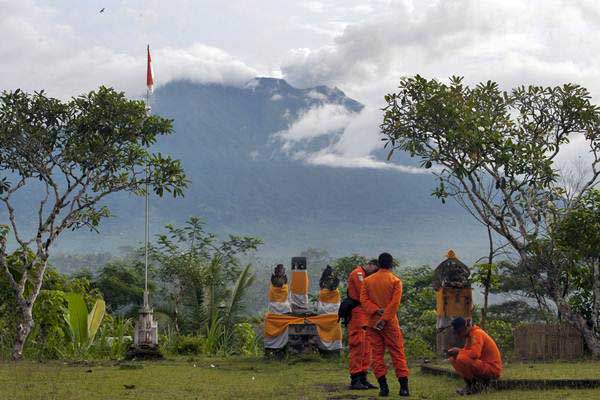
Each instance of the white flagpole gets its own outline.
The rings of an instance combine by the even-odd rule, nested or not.
[[[149,181],[148,183],[149,175],[149,169],[146,165],[146,176],[145,199],[145,266],[145,274],[144,307],[149,308],[148,289],[148,277],[149,243]],[[151,112],[150,97],[152,93],[150,86],[147,86],[146,103],[146,110],[148,116]],[[148,55],[149,53],[149,44],[148,46]],[[147,68],[151,68],[150,64]]]

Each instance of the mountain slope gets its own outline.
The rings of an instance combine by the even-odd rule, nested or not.
[[[191,215],[198,215],[207,221],[209,231],[255,235],[265,240],[262,256],[287,258],[309,247],[325,248],[334,256],[357,252],[372,255],[384,250],[392,251],[404,261],[414,263],[437,263],[450,246],[468,258],[476,257],[485,244],[483,232],[456,204],[443,205],[429,195],[434,185],[432,176],[425,174],[410,174],[387,170],[341,168],[307,165],[286,152],[276,134],[286,129],[309,109],[327,104],[334,105],[353,113],[359,112],[364,106],[346,97],[342,91],[321,86],[309,89],[297,89],[278,79],[258,78],[241,87],[194,83],[183,81],[172,82],[158,89],[153,97],[152,112],[173,119],[176,133],[157,144],[157,149],[181,159],[191,182],[184,199],[151,199],[151,230],[156,234],[165,223],[181,224]],[[104,223],[99,237],[93,234],[71,233],[60,241],[60,251],[95,252],[138,243],[143,239],[143,202],[131,196],[120,195],[112,198],[109,204],[117,217]],[[306,152],[318,151],[337,136],[333,133],[299,143]]]

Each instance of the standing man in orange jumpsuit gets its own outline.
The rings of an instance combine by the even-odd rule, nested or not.
[[[351,390],[374,389],[378,388],[369,382],[367,378],[371,357],[371,348],[368,340],[366,331],[368,323],[368,319],[366,313],[359,304],[352,309],[350,321],[348,325],[349,359],[349,369],[351,380]],[[364,266],[358,266],[349,274],[348,281],[347,296],[359,303],[361,290],[365,278],[378,270],[377,260],[371,260]]]
[[[457,391],[458,394],[463,395],[475,394],[480,392],[488,386],[491,379],[499,379],[503,366],[500,352],[495,342],[486,332],[476,325],[469,325],[463,317],[456,317],[451,323],[455,334],[459,337],[465,339],[465,345],[463,349],[455,348],[449,349],[447,353],[453,366],[457,372],[466,381],[466,387]]]
[[[409,396],[408,378],[409,372],[404,351],[404,342],[397,315],[397,311],[401,302],[402,290],[402,281],[391,272],[394,262],[393,257],[388,253],[382,253],[378,259],[379,271],[365,279],[361,291],[361,306],[366,312],[369,318],[367,332],[372,350],[372,366],[380,386],[379,396],[389,396],[389,389],[386,378],[387,368],[384,358],[386,348],[391,357],[400,386],[399,395],[405,397]]]

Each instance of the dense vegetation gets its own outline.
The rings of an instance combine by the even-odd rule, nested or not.
[[[497,83],[490,81],[471,87],[464,85],[461,77],[452,77],[448,85],[435,79],[428,80],[419,75],[402,79],[397,93],[387,94],[382,127],[390,159],[396,150],[402,150],[419,159],[422,166],[432,170],[438,181],[438,187],[432,194],[443,201],[454,199],[490,232],[490,268],[495,250],[491,238],[492,231],[500,242],[496,248],[504,248],[518,259],[515,271],[530,283],[520,288],[534,295],[537,302],[551,312],[553,308],[558,310],[559,316],[581,332],[589,349],[595,356],[600,357],[600,279],[598,230],[599,202],[597,187],[600,177],[600,107],[591,103],[591,95],[585,88],[574,84],[551,87],[528,86],[502,92]],[[587,157],[581,158],[579,168],[562,169],[558,160],[568,143],[577,138],[586,146]],[[491,268],[485,280],[491,285]]]
[[[582,134],[597,152],[600,111],[590,103],[588,93],[579,87],[517,89],[509,94],[500,92],[493,82],[469,89],[456,77],[447,85],[417,77],[402,80],[399,94],[389,95],[382,128],[392,147],[390,158],[398,148],[422,159],[423,167],[432,169],[440,184],[433,194],[443,200],[454,198],[489,230],[489,255],[473,266],[473,281],[483,287],[486,299],[483,310],[475,309],[475,322],[481,322],[497,341],[506,357],[510,356],[514,323],[566,321],[581,330],[591,354],[598,355],[600,316],[600,266],[598,226],[600,219],[600,193],[595,187],[599,160],[593,160],[592,171],[573,184],[565,186],[552,162],[571,134]],[[120,256],[103,254],[93,257],[58,257],[52,266],[51,247],[65,230],[96,229],[111,212],[100,200],[116,192],[143,194],[151,188],[158,196],[168,191],[179,197],[188,183],[178,160],[149,151],[157,136],[171,133],[171,120],[146,115],[144,105],[110,89],[102,88],[66,103],[39,94],[4,93],[0,105],[0,168],[4,174],[0,182],[0,199],[8,213],[8,225],[0,225],[0,353],[3,358],[76,359],[121,359],[130,345],[144,282],[144,264],[139,249],[125,248]],[[160,345],[164,354],[209,355],[256,355],[261,353],[261,321],[272,264],[257,260],[255,251],[264,244],[259,238],[211,231],[199,217],[190,217],[184,225],[167,224],[150,244],[149,288],[160,329]],[[433,357],[435,344],[435,294],[432,287],[432,268],[402,263],[403,253],[395,253],[401,261],[395,270],[404,282],[404,295],[399,314],[410,359]],[[325,265],[332,265],[340,275],[342,292],[348,272],[374,255],[356,253],[340,257],[320,248],[309,248],[300,254],[308,259],[312,295],[317,293],[317,281]],[[15,194],[25,187],[32,193],[41,191],[33,234],[18,224]],[[488,305],[488,294],[509,294],[511,301]],[[347,105],[342,93],[336,93],[338,103]],[[522,157],[509,157],[517,151]]]

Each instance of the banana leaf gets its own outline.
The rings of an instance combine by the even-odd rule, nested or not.
[[[90,345],[93,343],[95,336],[99,328],[104,317],[106,308],[104,300],[98,299],[95,303],[93,308],[87,318],[87,332],[88,340]]]
[[[88,340],[88,327],[87,323],[88,319],[88,313],[84,298],[80,293],[66,293],[65,297],[68,303],[68,310],[67,319],[71,332],[73,338],[78,347],[82,347]]]

